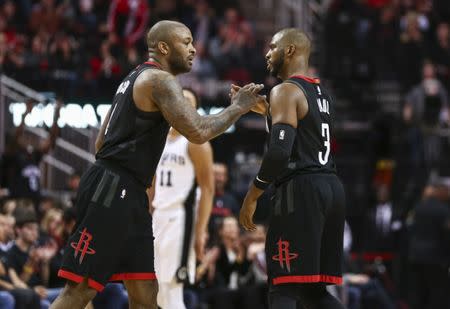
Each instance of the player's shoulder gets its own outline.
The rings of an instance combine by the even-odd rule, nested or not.
[[[136,82],[143,83],[151,83],[153,84],[168,81],[176,81],[175,76],[172,74],[168,72],[163,70],[147,69],[148,70],[145,70],[137,77]]]
[[[296,85],[292,83],[288,82],[283,82],[272,88],[270,95],[271,101],[279,99],[284,101],[285,100],[296,100],[305,98],[305,95],[303,91]]]

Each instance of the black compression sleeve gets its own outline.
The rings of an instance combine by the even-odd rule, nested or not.
[[[259,172],[254,181],[254,185],[258,188],[264,190],[283,170],[287,166],[295,139],[296,133],[296,129],[290,125],[286,124],[278,123],[272,126],[270,141],[268,149],[265,155]]]

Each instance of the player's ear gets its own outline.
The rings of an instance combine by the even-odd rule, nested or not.
[[[165,55],[169,54],[170,50],[170,49],[167,43],[162,41],[159,41],[157,47],[158,45],[158,49],[161,53],[161,54]]]
[[[290,56],[294,55],[296,48],[296,46],[292,44],[291,44],[287,46],[285,50],[286,56]]]

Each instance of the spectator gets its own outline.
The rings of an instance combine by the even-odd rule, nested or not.
[[[71,97],[75,94],[75,90],[77,85],[78,74],[75,70],[78,66],[79,61],[78,56],[78,49],[77,51],[78,44],[75,40],[64,33],[61,32],[55,35],[54,40],[51,44],[49,50],[49,63],[51,71],[52,83],[56,89],[60,89],[61,94],[65,97]]]
[[[216,263],[215,279],[217,283],[216,287],[211,293],[209,300],[214,309],[261,308],[262,297],[260,289],[246,283],[246,278],[250,270],[251,263],[247,258],[246,250],[243,240],[240,236],[240,231],[236,217],[227,217],[223,219],[219,232],[220,237],[219,248],[219,252]]]
[[[239,206],[236,200],[232,194],[228,192],[226,188],[228,181],[228,169],[226,165],[222,163],[215,163],[213,169],[214,169],[215,189],[215,194],[213,202],[213,208],[211,214],[209,225],[209,229],[210,235],[214,235],[215,231],[216,231],[221,219],[232,215],[237,216],[239,210]]]
[[[214,79],[218,76],[215,68],[213,64],[210,60],[207,54],[207,50],[205,49],[204,45],[200,44],[196,44],[196,57],[194,60],[192,68],[191,73],[197,76],[199,80],[210,79]]]
[[[49,243],[40,247],[35,246],[38,239],[38,224],[34,212],[27,211],[23,211],[17,218],[16,230],[17,236],[15,243],[9,251],[7,256],[8,262],[8,274],[14,287],[18,288],[27,289],[31,287],[41,297],[41,306],[49,307],[51,303],[58,295],[61,289],[47,289],[44,285],[48,283],[49,275],[49,264],[51,259],[55,254],[57,250],[55,244]]]
[[[46,211],[41,221],[40,226],[40,242],[45,243],[51,243],[59,248],[65,244],[62,237],[63,229],[63,211],[56,208],[52,208]]]
[[[64,252],[64,246],[59,246],[58,250],[50,261],[50,267],[48,285],[49,288],[58,288],[63,287],[66,281],[57,275],[61,265]],[[76,224],[76,210],[73,208],[67,208],[64,212],[62,216],[61,239],[61,243],[65,244],[71,235],[73,231]]]
[[[4,251],[2,246],[0,249],[0,308],[9,309],[40,309],[40,302],[39,295],[35,293],[32,289],[15,288],[10,281],[7,271],[8,271],[8,257],[7,259],[8,252]],[[6,216],[0,214],[0,244],[4,245],[7,241],[8,220]]]
[[[248,82],[250,78],[250,74],[245,66],[247,59],[247,51],[254,43],[253,33],[249,23],[241,16],[236,8],[228,8],[225,12],[223,21],[220,25],[217,37],[212,40],[209,48],[209,52],[222,75],[221,76],[225,79],[232,80],[239,84],[244,84]]]
[[[127,46],[133,46],[138,40],[142,38],[146,29],[149,19],[150,11],[147,0],[112,0],[110,6],[108,20],[108,28],[110,36],[109,41],[114,44],[119,44],[123,43]]]
[[[445,124],[449,122],[448,107],[448,94],[447,92],[441,83],[436,77],[435,67],[432,63],[428,61],[424,63],[422,71],[422,82],[413,88],[407,95],[405,109],[411,109],[411,113],[408,113],[408,118],[411,117],[413,122],[420,126],[424,125],[430,127],[434,127],[440,124]]]
[[[399,230],[402,226],[402,223],[396,219],[396,214],[393,208],[392,202],[390,199],[390,193],[388,187],[385,185],[380,185],[377,191],[377,199],[375,207],[371,209],[367,212],[367,218],[365,226],[367,232],[365,244],[366,250],[373,253],[379,253],[383,256],[386,256],[388,260],[391,260],[395,246],[395,232]]]
[[[80,173],[76,172],[69,176],[69,177],[67,181],[66,190],[65,194],[63,195],[62,199],[66,206],[71,207],[75,205],[77,193],[79,185],[81,178]]]
[[[257,225],[256,230],[252,232],[249,236],[250,242],[247,247],[247,258],[251,263],[251,269],[253,278],[256,283],[265,285],[267,282],[267,276],[266,259],[265,250],[266,228],[262,225]]]
[[[437,26],[436,35],[436,42],[432,45],[431,54],[431,60],[435,63],[436,67],[436,74],[439,78],[446,86],[448,92],[450,89],[450,27],[448,23],[442,22]]]
[[[85,36],[96,31],[98,24],[98,17],[94,11],[94,0],[82,0],[80,1],[75,1],[79,4],[76,8],[77,14],[77,27],[76,32],[82,34],[80,35]]]
[[[387,5],[381,9],[378,20],[376,22],[374,28],[374,37],[376,52],[373,56],[375,63],[375,69],[377,73],[377,77],[381,79],[393,79],[397,77],[395,68],[397,59],[396,48],[395,48],[398,44],[399,31],[398,22],[396,18],[396,9],[394,5]],[[384,48],[387,46],[391,46],[391,48]]]
[[[410,285],[409,289],[410,293],[409,301],[412,309],[427,308],[450,308],[448,292],[450,289],[450,280],[448,276],[448,271],[450,259],[450,211],[449,207],[450,195],[450,183],[447,179],[439,178],[432,186],[425,190],[426,194],[423,201],[415,208],[414,221],[411,228],[409,257],[411,265],[411,270]]]
[[[42,89],[47,86],[45,80],[48,79],[49,60],[47,47],[48,39],[45,32],[41,32],[32,37],[31,43],[31,49],[27,50],[26,52],[24,68],[30,82],[29,85],[38,89]]]
[[[423,62],[425,58],[424,38],[420,28],[419,17],[416,12],[409,12],[405,17],[405,28],[400,36],[400,45],[398,58],[399,60],[399,76],[404,88],[407,89],[420,81],[420,66]]]
[[[194,41],[197,45],[196,47],[198,53],[198,47],[205,49],[208,45],[208,43],[212,36],[215,35],[215,23],[213,19],[212,13],[208,3],[206,0],[199,0],[195,2],[195,13],[193,19],[192,25],[189,26],[193,34]]]
[[[387,309],[394,309],[395,307],[389,296],[378,279],[374,278],[363,272],[360,264],[357,260],[353,260],[350,253],[353,238],[351,229],[346,222],[344,232],[344,251],[343,278],[344,282],[343,287],[343,295],[340,296],[349,309],[356,309],[365,308],[376,309],[380,308]]]
[[[35,148],[32,144],[27,142],[24,137],[25,123],[25,119],[31,112],[34,102],[30,99],[26,104],[26,112],[23,114],[21,124],[17,127],[14,142],[18,147],[13,151],[3,158],[5,166],[7,177],[6,183],[13,198],[27,198],[33,200],[36,211],[41,197],[40,190],[40,170],[39,165],[44,154],[48,153],[54,146],[58,132],[57,120],[58,120],[61,103],[57,103],[55,109],[53,123],[49,138],[44,141]]]
[[[57,5],[55,0],[41,0],[36,4],[32,8],[31,15],[29,21],[29,31],[34,32],[39,31],[42,27],[47,33],[53,34],[60,30],[63,23],[64,12],[69,4],[66,0],[59,5]]]

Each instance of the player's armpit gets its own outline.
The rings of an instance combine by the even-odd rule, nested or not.
[[[95,151],[96,153],[99,151],[103,144],[105,133],[106,127],[109,121],[111,114],[112,109],[110,108],[101,126],[95,142]]]

